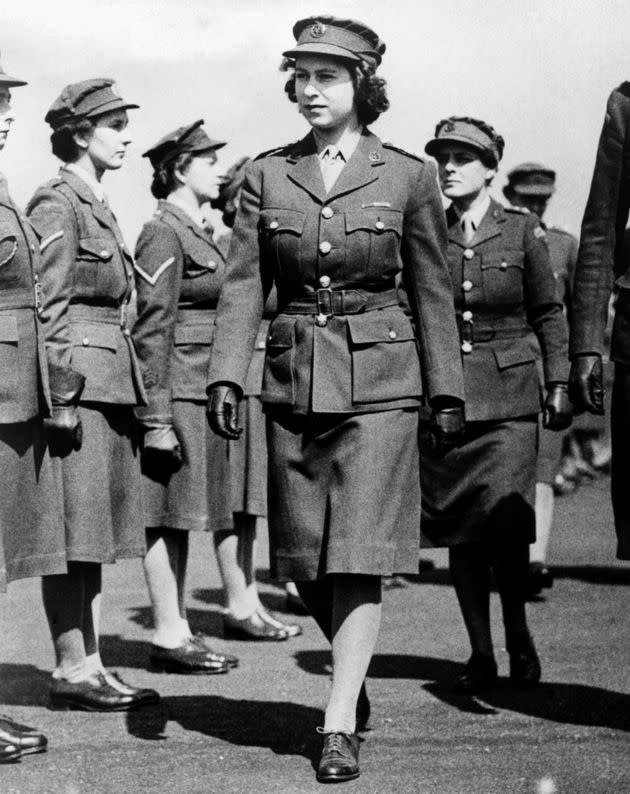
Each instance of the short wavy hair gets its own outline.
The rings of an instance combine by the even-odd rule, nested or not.
[[[78,135],[90,139],[96,126],[93,120],[85,118],[70,120],[53,131],[50,138],[52,147],[53,154],[65,163],[72,163],[79,159],[82,151],[75,141],[73,136]]]
[[[367,126],[377,120],[382,113],[389,109],[390,105],[386,89],[386,80],[376,74],[376,68],[363,59],[358,66],[354,60],[332,57],[348,69],[352,79],[355,91],[355,103],[359,122]],[[284,58],[279,69],[291,73],[285,85],[284,90],[291,102],[297,103],[297,99],[295,87],[295,59]]]
[[[184,152],[173,159],[157,164],[154,168],[153,177],[151,187],[151,192],[156,199],[165,199],[178,185],[175,174],[175,170],[185,174],[189,167],[194,157],[194,153],[190,152]]]

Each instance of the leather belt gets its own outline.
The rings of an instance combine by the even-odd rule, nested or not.
[[[515,325],[504,325],[500,323],[492,324],[479,323],[472,320],[464,320],[461,315],[457,315],[457,320],[460,336],[462,343],[471,345],[475,342],[485,342],[495,340],[521,338],[531,333],[531,328],[527,325],[523,324]]]
[[[118,306],[112,306],[92,304],[71,304],[69,308],[69,316],[72,321],[100,322],[119,325],[127,336],[129,331],[127,323],[129,306],[129,303],[123,303]]]
[[[399,305],[399,296],[396,288],[389,288],[375,292],[363,289],[342,289],[320,288],[312,293],[301,296],[279,307],[279,314],[300,314],[315,315],[317,325],[322,326],[326,325],[330,317],[361,313],[389,306]]]

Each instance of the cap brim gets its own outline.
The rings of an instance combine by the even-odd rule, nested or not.
[[[425,148],[425,152],[431,156],[434,156],[444,144],[453,143],[460,143],[478,151],[485,152],[491,152],[491,150],[474,141],[469,138],[455,134],[433,139],[426,144]]]
[[[207,151],[214,151],[224,147],[226,144],[226,142],[214,141],[210,140],[210,142],[195,148],[189,149],[184,149],[184,151],[188,151],[194,153],[201,153]]]
[[[550,197],[555,191],[556,188],[542,185],[530,185],[526,186],[512,186],[512,190],[519,195],[528,196],[541,196]]]
[[[0,85],[3,85],[7,87],[12,87],[23,86],[28,84],[27,82],[11,76],[4,74],[0,74]]]
[[[120,98],[106,103],[94,109],[85,115],[85,117],[90,118],[96,117],[115,110],[138,109],[140,106],[136,104],[126,102]]]
[[[283,52],[282,56],[294,59],[302,55],[314,54],[327,55],[354,61],[360,62],[361,58],[356,53],[336,45],[327,43],[307,43]]]

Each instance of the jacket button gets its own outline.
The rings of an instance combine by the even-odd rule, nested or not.
[[[319,283],[322,288],[327,288],[330,286],[331,280],[329,276],[323,276],[319,278]]]
[[[100,251],[100,256],[105,257],[106,257],[109,255],[109,251],[104,249]]]
[[[375,224],[375,228],[379,231],[381,231],[385,228],[385,224],[381,221],[379,219]]]
[[[462,283],[462,288],[465,292],[469,292],[472,290],[473,286],[472,282],[469,280],[467,280]]]
[[[35,246],[31,244],[30,249],[31,247],[31,252],[34,253],[35,253]]]
[[[327,206],[322,209],[321,214],[323,218],[328,219],[332,218],[334,213],[331,207]]]
[[[473,348],[472,344],[470,342],[466,341],[461,344],[461,349],[464,354],[468,354],[472,352]]]
[[[269,223],[269,229],[273,230],[277,229],[279,225],[278,221],[275,220]]]
[[[90,341],[89,337],[84,337],[82,340],[82,345],[85,346],[89,346],[90,342]]]
[[[471,321],[473,317],[473,313],[470,311],[464,311],[462,315],[462,319],[466,322],[470,322]]]
[[[123,335],[127,337],[129,337],[131,333],[129,329],[130,328],[124,328],[123,331]]]
[[[396,339],[397,338],[397,334],[392,328],[388,333],[389,339],[392,340]]]
[[[211,260],[210,259],[207,266],[209,270],[214,272],[215,271],[217,270],[217,264],[215,261]]]
[[[474,258],[474,251],[471,249],[466,249],[463,253],[464,258],[468,260]]]
[[[327,254],[332,250],[332,246],[330,242],[326,241],[324,241],[320,243],[319,248],[321,254]]]
[[[501,270],[507,270],[508,266],[507,262],[503,261],[502,261],[500,265]]]

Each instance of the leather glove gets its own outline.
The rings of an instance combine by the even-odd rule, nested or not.
[[[568,386],[564,383],[554,383],[549,385],[543,408],[543,427],[550,430],[559,431],[567,429],[570,425],[572,421],[572,409],[568,395]]]
[[[51,416],[44,419],[43,424],[48,433],[50,442],[58,453],[67,454],[73,450],[80,450],[82,443],[82,425],[78,409],[78,404],[85,385],[85,377],[69,368],[49,363],[49,377],[52,412]]]
[[[450,407],[436,408],[432,411],[428,440],[430,451],[437,457],[442,457],[462,443],[464,437],[465,419],[463,405]]]
[[[155,423],[145,425],[145,431],[142,457],[145,470],[174,472],[181,468],[183,458],[182,457],[180,444],[172,425],[168,424]]]
[[[243,430],[239,425],[239,409],[240,397],[234,384],[223,384],[215,384],[208,390],[207,416],[210,427],[216,434],[228,440],[239,440]]]
[[[593,414],[604,415],[604,393],[602,360],[599,354],[586,354],[577,356],[572,362],[569,379],[568,390],[568,395],[577,412],[587,411]]]

